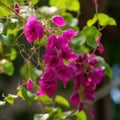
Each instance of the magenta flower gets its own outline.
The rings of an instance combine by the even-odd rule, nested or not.
[[[65,25],[66,23],[63,17],[58,15],[54,16],[53,16],[51,20],[52,20],[53,24],[59,27],[61,27]]]
[[[63,31],[63,37],[66,38],[68,43],[70,43],[70,39],[78,35],[78,32],[77,32],[72,29],[68,29],[68,30]]]
[[[100,54],[104,53],[104,48],[102,44],[101,43],[101,39],[99,37],[97,40],[98,46],[98,50]]]
[[[84,94],[83,92],[84,98],[86,98],[87,100],[94,101],[95,97],[94,88],[93,88],[90,86],[86,86],[84,89]]]
[[[88,81],[91,82],[95,85],[97,85],[101,83],[101,81],[105,74],[103,70],[99,67],[98,67],[94,69],[95,70],[91,72],[90,70],[89,75],[89,77],[88,75],[89,79],[92,79]]]
[[[64,63],[63,62],[63,61],[59,54],[57,53],[58,51],[56,49],[52,48],[50,49],[46,49],[44,56],[43,56],[45,64],[47,67],[53,67],[53,68],[58,66]]]
[[[92,119],[94,118],[94,112],[93,108],[90,108],[89,111],[89,113]]]
[[[70,67],[65,65],[61,65],[61,66],[55,68],[57,78],[58,78],[63,81],[64,87],[66,87],[68,81],[72,78],[73,74],[73,69]]]
[[[97,0],[92,0],[93,3],[97,8],[99,5]]]
[[[40,40],[43,36],[44,33],[43,28],[41,24],[36,18],[37,17],[31,16],[33,17],[29,17],[27,20],[27,24],[26,22],[24,33],[27,41],[30,43],[34,42],[36,39]]]
[[[40,85],[40,89],[37,93],[38,97],[39,96],[46,94],[50,97],[52,97],[55,93],[58,85],[57,84],[57,80],[55,75],[55,71],[54,73],[53,69],[46,69],[41,78],[39,83]]]
[[[98,66],[98,59],[97,59],[95,54],[91,54],[89,57],[87,54],[82,54],[84,55],[81,55],[78,59],[73,62],[70,63],[69,66],[72,67],[73,71],[74,85],[74,87],[75,93],[80,91],[80,92],[83,96],[82,95],[83,100],[94,101],[95,97],[95,89],[96,85],[100,84],[102,79],[103,78],[105,74],[103,70]],[[83,102],[81,101],[78,106],[78,110],[82,110],[83,108]],[[74,105],[74,100],[73,103]]]
[[[18,13],[20,12],[20,8],[18,3],[16,2],[15,1],[14,8],[15,12]]]
[[[72,93],[72,95],[70,96],[70,100],[73,106],[74,105],[78,105],[80,102],[80,97],[78,92],[76,92]]]
[[[100,54],[104,53],[104,48],[102,44],[101,44],[98,46],[98,50]]]
[[[80,100],[79,92],[75,92],[71,94],[73,95],[70,96],[70,100],[72,104],[73,105],[77,105],[78,110],[81,111],[83,108],[83,104]]]
[[[55,38],[57,37],[53,34],[49,36],[47,44],[47,49],[53,48],[56,47],[57,38]]]
[[[67,60],[71,61],[79,59],[78,58],[78,56],[72,51],[70,47],[66,46],[61,50],[62,54],[62,57]]]
[[[30,78],[27,82],[27,88],[28,90],[32,90],[33,86],[33,82]]]
[[[81,101],[78,106],[78,110],[80,111],[83,110],[83,103]]]

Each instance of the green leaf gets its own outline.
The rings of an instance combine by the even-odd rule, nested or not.
[[[21,0],[16,0],[16,1],[19,5],[23,5],[25,3]],[[14,0],[13,1],[14,3]]]
[[[91,19],[87,21],[87,26],[90,27],[94,24],[95,24],[97,20],[97,16],[95,14],[94,17]]]
[[[23,87],[21,93],[22,91],[22,98],[23,98],[30,104],[35,100],[36,96],[35,94],[30,92],[31,91],[28,91],[24,88]]]
[[[15,36],[12,34],[7,35],[9,36],[1,35],[0,36],[0,42],[4,43],[2,44],[4,45],[6,45],[10,46],[15,44]]]
[[[34,5],[38,3],[40,1],[38,0],[31,0],[32,4]]]
[[[117,24],[114,18],[110,17],[109,18],[108,25],[114,26],[112,25],[117,25]]]
[[[79,36],[81,37],[76,37],[72,39],[73,46],[74,44],[83,45],[84,44],[86,39],[85,36]]]
[[[80,4],[78,0],[73,0],[75,1],[71,0],[67,1],[69,0],[50,0],[49,2],[50,6],[54,6],[59,7],[57,8],[63,11],[69,10],[72,11],[78,11],[80,8]]]
[[[105,14],[101,13],[99,13],[98,16],[98,20],[100,25],[103,26],[107,25],[109,18],[109,16]]]
[[[66,100],[63,96],[58,95],[55,97],[55,101],[58,103],[67,107],[70,107],[70,105],[68,101],[67,102],[67,98]]]
[[[10,104],[13,104],[16,97],[17,99],[17,96],[11,94],[7,94],[9,95],[4,99]]]
[[[99,45],[98,44],[96,41],[97,37],[98,37],[99,33],[96,27],[94,26],[90,26],[92,27],[88,27],[84,29],[83,28],[82,35],[83,36],[86,38],[86,42],[90,47],[95,48]]]
[[[98,15],[98,19],[99,23],[101,26],[112,25],[116,25],[116,21],[111,17],[110,17],[107,15],[103,13],[99,13]]]
[[[3,31],[3,23],[0,22],[0,35]]]
[[[87,120],[87,117],[85,112],[83,111],[79,111],[81,112],[77,112],[76,115],[76,120]]]
[[[70,2],[69,0],[68,10],[73,11],[79,11],[80,9],[80,5],[78,0],[74,0],[73,2],[73,0]]]
[[[96,23],[97,19],[99,23],[101,26],[112,25],[110,26],[116,25],[116,22],[114,18],[110,17],[106,14],[102,13],[97,13],[99,14],[95,14],[93,18],[87,21],[87,26],[89,27]]]
[[[51,104],[52,103],[52,99],[47,96],[48,95],[44,95],[39,97],[38,96],[38,100],[45,104]]]
[[[17,57],[17,51],[13,48],[11,48],[10,60],[12,61],[16,59],[15,58]]]
[[[22,76],[26,78],[26,79],[30,77],[34,80],[35,80],[41,75],[42,71],[36,68],[34,65],[30,64],[24,64],[26,65],[22,66],[20,72]]]
[[[0,6],[0,18],[2,18],[6,17],[10,15],[10,11],[7,10],[7,9]]]
[[[68,112],[63,112],[63,119],[68,120],[66,118],[70,116],[72,113],[72,111],[66,111]]]
[[[0,101],[0,108],[3,108],[5,106],[6,102],[4,101]]]
[[[12,63],[12,62],[9,61],[5,59],[2,59],[0,62],[0,63],[2,70],[1,72],[10,76],[12,76],[14,72],[14,67]]]
[[[0,44],[0,55],[3,51],[3,47],[1,41]]]
[[[24,100],[25,100],[22,94],[22,89],[20,89],[17,93],[17,95],[23,99]]]
[[[47,120],[49,118],[49,114],[45,113],[47,114],[35,114],[34,116],[34,120]]]
[[[105,72],[107,76],[111,79],[112,79],[112,70],[110,66],[108,66],[110,65],[106,63],[105,66]]]
[[[106,75],[111,79],[112,77],[112,70],[110,66],[109,67],[108,63],[106,63],[104,59],[102,57],[98,56],[97,57],[99,66],[104,70]]]

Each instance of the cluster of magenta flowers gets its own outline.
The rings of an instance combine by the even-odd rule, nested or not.
[[[92,54],[89,56],[85,54],[84,54],[78,58],[78,59],[73,62],[75,63],[71,63],[71,65],[74,71],[73,78],[74,76],[74,91],[70,97],[71,102],[73,105],[77,105],[78,109],[81,110],[83,109],[83,102],[87,101],[85,100],[94,101],[95,99],[95,89],[96,85],[100,84],[101,80],[102,79],[104,75],[104,71],[99,67],[98,67],[97,63],[98,64],[97,58],[96,58],[95,54]]]
[[[104,75],[105,75],[103,70],[99,67],[97,58],[95,54],[87,55],[88,54],[79,55],[74,52],[71,48],[72,42],[72,38],[78,35],[78,32],[77,32],[72,29],[68,29],[63,31],[60,35],[53,33],[49,35],[46,44],[46,49],[44,54],[42,57],[44,61],[45,66],[45,70],[44,70],[39,82],[40,88],[38,92],[36,93],[38,97],[39,96],[46,94],[50,97],[53,97],[58,87],[58,80],[60,80],[63,82],[63,86],[65,87],[67,86],[67,82],[71,80],[74,80],[74,91],[70,97],[70,100],[73,105],[77,106],[78,110],[82,110],[84,102],[88,100],[89,101],[94,101],[95,97],[95,90],[96,86],[100,83]],[[45,33],[45,29],[42,25],[37,19],[36,17],[29,17],[25,26],[24,35],[25,33],[26,40],[30,43],[34,42],[36,39],[39,40],[43,37]],[[62,17],[58,15],[51,18],[52,23],[56,26],[61,27],[65,25],[66,23],[63,17]],[[101,53],[104,51],[102,44],[100,43],[100,39],[97,40],[98,44],[98,48]],[[33,88],[32,82],[33,81],[29,80],[27,86],[29,90]],[[92,112],[94,111],[90,110],[91,114],[94,113]]]

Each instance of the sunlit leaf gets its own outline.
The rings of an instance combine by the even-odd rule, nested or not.
[[[73,1],[69,1],[68,10],[72,11],[76,11],[80,10],[80,4],[78,0],[73,0],[75,1],[71,0]]]
[[[48,95],[45,95],[41,96],[37,99],[40,101],[45,104],[51,104],[52,103],[52,99],[47,96]]]
[[[77,112],[76,115],[76,120],[87,120],[87,117],[85,112],[83,111],[79,111],[81,112]]]
[[[68,112],[63,112],[63,119],[67,120],[67,117],[71,115],[72,113],[72,111],[66,111]]]
[[[93,18],[88,20],[87,23],[88,28],[89,27],[96,23],[97,19],[97,16],[95,14]]]
[[[15,59],[17,56],[17,51],[13,48],[11,48],[10,60],[15,60]]]
[[[116,21],[111,17],[110,18],[107,14],[101,13],[98,14],[98,19],[99,23],[101,26],[110,25],[116,25]]]
[[[10,104],[13,104],[16,97],[17,99],[17,96],[11,94],[7,94],[9,95],[4,99]]]
[[[116,22],[114,18],[110,17],[106,14],[102,13],[97,13],[99,14],[95,14],[93,18],[87,21],[87,24],[89,27],[95,24],[97,20],[98,20],[98,21],[101,26],[112,25],[116,25]]]
[[[55,101],[58,103],[67,107],[70,107],[70,105],[68,101],[67,102],[67,98],[66,100],[63,96],[58,95],[55,97]]]
[[[5,106],[6,102],[4,101],[0,101],[0,108],[3,108]]]
[[[117,25],[117,24],[114,18],[110,17],[109,18],[108,25]]]
[[[80,4],[78,0],[73,0],[75,1],[71,0],[67,1],[69,0],[50,0],[49,2],[50,6],[54,6],[59,7],[57,8],[63,11],[69,10],[72,11],[78,11],[80,8]]]
[[[1,41],[0,44],[0,55],[3,51],[3,47]]]
[[[14,67],[12,63],[12,62],[9,61],[5,59],[2,59],[0,62],[0,66],[2,67],[2,71],[1,72],[10,76],[12,76],[14,72]]]
[[[49,118],[49,114],[45,113],[47,114],[35,114],[34,116],[34,120],[47,120]]]
[[[6,17],[10,15],[10,11],[7,10],[7,9],[0,6],[0,18],[2,18]]]
[[[105,14],[101,13],[99,13],[98,17],[99,23],[102,27],[103,26],[107,25],[109,18],[109,16]]]
[[[34,5],[38,3],[40,1],[38,0],[31,0],[32,4]]]
[[[0,22],[0,35],[3,31],[3,23]]]

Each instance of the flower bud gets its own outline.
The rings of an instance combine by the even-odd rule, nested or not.
[[[33,86],[33,81],[30,79],[28,79],[27,84],[27,88],[28,90],[32,90]]]
[[[20,8],[18,3],[16,2],[14,5],[14,10],[17,14],[18,13],[20,12]]]

